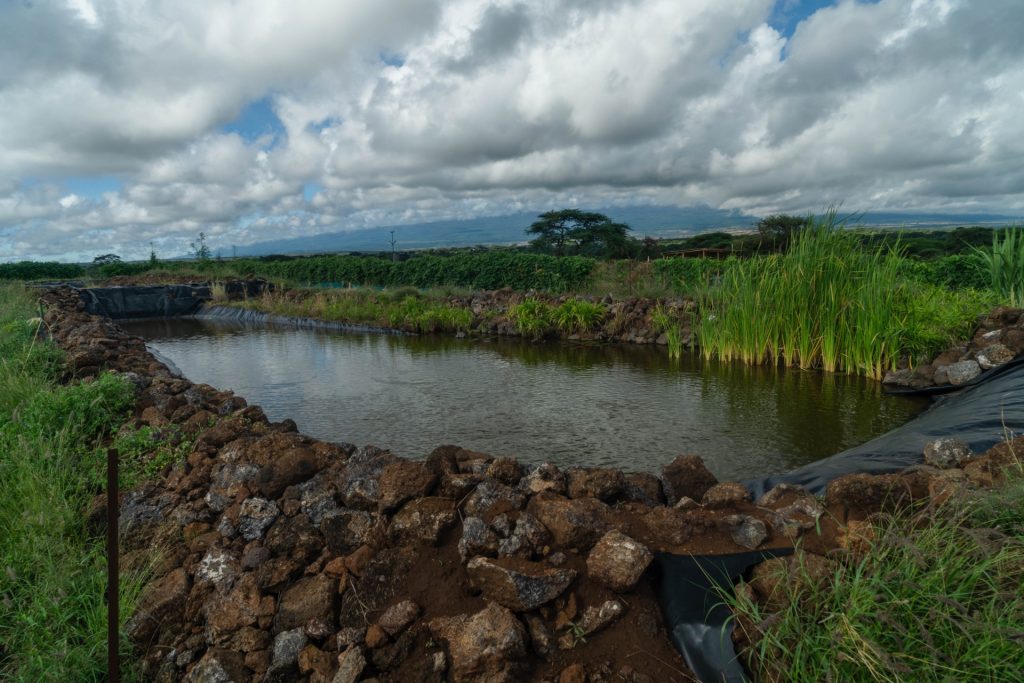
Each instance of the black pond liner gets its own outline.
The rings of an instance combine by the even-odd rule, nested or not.
[[[956,391],[938,399],[928,410],[906,424],[864,444],[786,473],[743,482],[756,498],[780,483],[796,484],[821,495],[830,480],[852,473],[882,474],[896,472],[922,462],[923,447],[933,439],[954,435],[979,453],[1024,430],[1024,357],[984,373],[967,385],[898,392],[929,394]],[[656,554],[659,578],[659,601],[671,639],[697,677],[704,682],[740,683],[747,680],[746,672],[737,658],[731,638],[732,626],[729,609],[722,603],[721,590],[731,592],[735,581],[751,567],[766,559],[791,553],[792,548],[710,556]]]

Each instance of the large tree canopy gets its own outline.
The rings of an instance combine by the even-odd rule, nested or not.
[[[612,257],[628,256],[635,246],[634,241],[627,234],[630,229],[628,225],[614,222],[603,214],[572,209],[545,212],[526,230],[527,234],[536,235],[530,244],[535,250],[551,252],[560,256],[570,253]]]

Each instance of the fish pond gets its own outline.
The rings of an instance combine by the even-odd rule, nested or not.
[[[673,362],[662,349],[638,346],[532,343],[517,339],[459,339],[435,336],[405,336],[245,324],[211,317],[120,321],[191,380],[230,390],[261,406],[271,420],[294,419],[302,432],[322,440],[377,445],[409,458],[424,457],[439,444],[454,444],[495,455],[513,456],[527,463],[553,462],[560,467],[585,466],[654,472],[681,452],[698,454],[720,479],[743,479],[788,470],[869,440],[909,420],[929,405],[925,399],[883,395],[879,382],[824,373],[710,362],[686,355]]]

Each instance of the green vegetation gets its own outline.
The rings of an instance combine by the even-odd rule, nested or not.
[[[683,349],[681,326],[679,321],[674,319],[664,307],[659,304],[651,314],[652,321],[656,329],[666,335],[667,341],[667,347],[670,358],[680,358]]]
[[[417,290],[402,289],[380,292],[367,289],[344,289],[320,291],[308,296],[290,296],[272,293],[256,299],[233,303],[229,305],[280,315],[316,318],[321,320],[346,322],[402,329],[418,332],[455,332],[468,330],[472,322],[472,313],[464,308],[448,305],[436,294],[420,294]]]
[[[551,314],[551,318],[554,325],[558,330],[566,334],[585,333],[600,325],[603,321],[607,310],[603,304],[590,302],[579,299],[568,299],[554,309]]]
[[[0,287],[0,491],[0,666],[0,679],[18,681],[105,680],[106,663],[105,551],[102,538],[92,538],[82,513],[90,499],[100,491],[95,484],[102,461],[97,455],[107,434],[125,421],[134,399],[132,386],[114,375],[105,375],[93,383],[63,386],[56,382],[61,372],[61,354],[50,344],[36,340],[35,301],[19,286]],[[121,616],[127,619],[143,581],[142,573],[128,570],[121,575]]]
[[[702,301],[699,334],[703,355],[757,364],[779,362],[796,366],[854,373],[880,379],[906,351],[924,357],[938,351],[951,337],[992,304],[980,296],[956,297],[948,292],[901,277],[902,258],[898,245],[877,247],[873,250],[859,248],[854,234],[841,228],[834,213],[812,221],[793,238],[790,248],[783,254],[732,262],[724,271],[720,284],[710,287]]]
[[[983,261],[987,269],[992,289],[1013,306],[1024,307],[1024,229],[1017,228],[1005,231],[1002,235],[994,234],[991,251],[976,247],[976,253]]]
[[[629,226],[613,222],[603,214],[572,209],[545,212],[526,230],[526,234],[537,236],[529,243],[532,249],[543,252],[550,252],[558,256],[570,254],[594,256],[605,258],[622,258],[634,255],[641,248],[639,243],[628,236]]]
[[[736,622],[753,646],[754,668],[761,680],[810,681],[1019,681],[1024,663],[1024,478],[1016,478],[1003,489],[977,494],[973,500],[949,504],[938,512],[914,519],[889,518],[877,524],[868,550],[836,565],[834,574],[818,582],[805,573],[799,580],[781,583],[783,610],[771,613],[742,590],[727,600],[740,617]]]
[[[543,337],[550,329],[552,325],[552,307],[545,302],[534,298],[528,298],[521,303],[510,307],[509,316],[521,334],[536,339]]]

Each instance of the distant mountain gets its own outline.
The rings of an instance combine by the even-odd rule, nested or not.
[[[390,251],[390,231],[394,230],[395,246],[400,250],[448,247],[523,243],[529,240],[524,230],[538,218],[534,212],[488,217],[474,219],[387,226],[269,241],[236,248],[237,256],[300,253],[322,253],[344,251]],[[651,206],[647,207],[622,207],[593,209],[616,221],[629,224],[635,236],[673,237],[684,234],[731,228],[749,228],[757,221],[757,217],[708,207],[691,207],[687,208]]]
[[[237,256],[390,250],[391,230],[399,250],[522,243],[527,241],[526,228],[538,218],[536,213],[520,213],[511,215],[377,227],[347,231],[332,232],[287,239],[268,241],[237,247]],[[636,237],[673,237],[717,230],[738,229],[751,229],[758,220],[757,216],[703,206],[689,207],[648,206],[644,207],[615,207],[594,209],[616,221],[628,224]],[[855,224],[885,227],[924,227],[935,228],[971,225],[1020,223],[1021,218],[991,214],[959,214],[872,212],[855,217]]]

